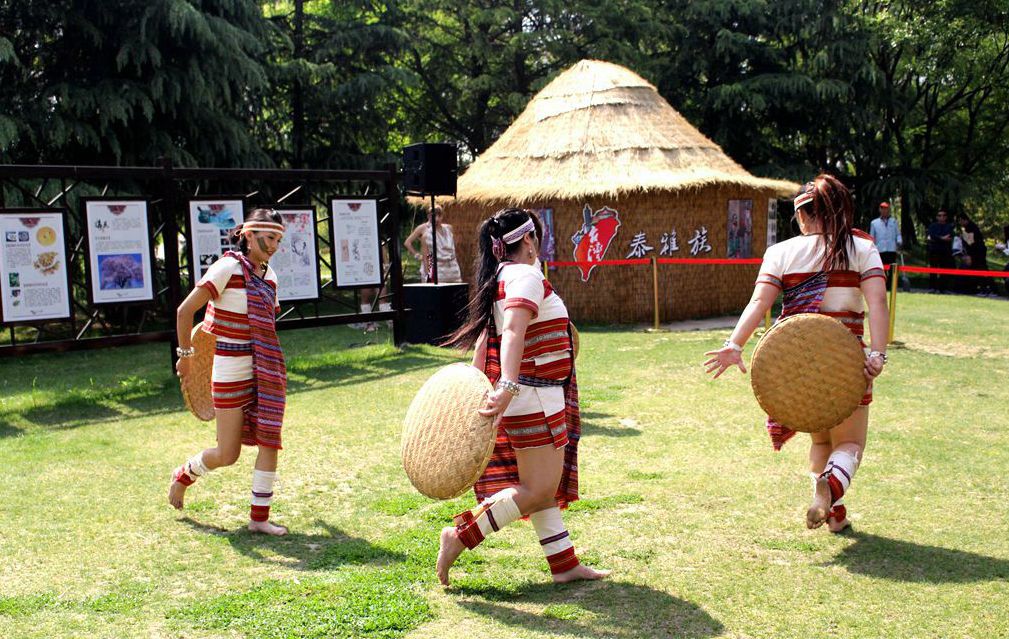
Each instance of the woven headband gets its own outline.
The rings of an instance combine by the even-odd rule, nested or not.
[[[253,221],[249,222],[245,222],[242,226],[242,232],[249,231],[270,232],[279,234],[282,236],[285,230],[284,226],[281,224],[265,221]]]
[[[501,239],[506,244],[510,244],[515,242],[522,238],[527,233],[535,230],[535,226],[532,219],[528,218],[525,223],[524,223],[515,229],[503,235]]]

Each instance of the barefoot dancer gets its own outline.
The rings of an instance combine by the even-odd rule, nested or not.
[[[269,521],[269,512],[273,494],[286,392],[286,369],[275,329],[277,276],[267,262],[278,247],[284,232],[281,216],[270,209],[255,209],[231,235],[232,244],[239,250],[229,251],[211,266],[177,310],[177,330],[179,343],[177,368],[179,377],[188,376],[192,354],[191,335],[195,311],[209,302],[203,329],[217,336],[212,376],[212,386],[217,426],[217,446],[203,450],[174,471],[169,491],[169,503],[181,510],[186,488],[213,469],[234,464],[239,458],[242,444],[259,446],[253,476],[249,531],[283,536],[288,530]]]
[[[467,348],[476,344],[473,365],[485,371],[495,388],[481,414],[501,416],[493,458],[474,488],[480,507],[456,516],[456,526],[443,528],[436,572],[442,584],[449,585],[448,571],[464,548],[474,549],[487,535],[526,515],[530,518],[556,583],[601,578],[610,573],[580,565],[559,510],[577,498],[577,448],[580,426],[568,317],[565,305],[535,265],[542,233],[538,217],[524,209],[506,209],[485,221],[479,229],[476,282],[478,292],[470,306],[470,320],[452,337],[454,344]]]
[[[869,404],[872,399],[872,380],[881,373],[887,358],[888,319],[884,272],[879,254],[870,237],[852,228],[853,206],[850,193],[840,180],[823,174],[802,187],[793,202],[802,235],[769,247],[765,254],[752,298],[723,348],[705,354],[713,357],[704,363],[716,378],[733,364],[745,372],[741,357],[742,348],[776,298],[779,290],[783,291],[782,317],[805,312],[821,313],[840,319],[862,342],[864,329],[863,297],[868,306],[872,347],[866,358],[864,372],[869,384],[860,406],[853,415],[831,429],[813,433],[809,456],[811,473],[814,479],[814,498],[807,512],[806,524],[815,529],[827,521],[829,530],[839,532],[849,525],[842,499],[861,461],[866,442]],[[775,451],[796,433],[769,418],[767,426]]]

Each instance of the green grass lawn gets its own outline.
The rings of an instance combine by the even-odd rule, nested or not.
[[[443,591],[434,577],[437,532],[469,499],[440,503],[418,496],[401,471],[398,455],[400,422],[413,393],[438,366],[460,359],[451,352],[428,347],[392,348],[383,333],[370,344],[346,327],[284,332],[291,388],[274,517],[292,530],[285,539],[254,537],[245,531],[253,454],[249,448],[236,466],[215,472],[190,489],[185,513],[177,514],[164,500],[170,470],[213,441],[213,429],[184,411],[164,344],[0,361],[0,486],[0,637],[426,637],[748,637],[1009,637],[1009,480],[1009,304],[1003,300],[900,294],[896,349],[877,387],[866,456],[847,499],[855,531],[845,537],[803,527],[809,490],[803,435],[773,454],[746,377],[734,372],[713,383],[701,374],[702,352],[721,343],[726,332],[649,333],[629,328],[583,327],[579,374],[584,422],[581,456],[582,499],[565,515],[583,562],[614,570],[611,581],[553,587],[530,525],[517,523],[462,557],[454,572],[455,588]]]

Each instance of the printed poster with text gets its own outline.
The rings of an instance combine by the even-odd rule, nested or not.
[[[244,205],[241,199],[207,199],[189,200],[190,257],[192,270],[196,282],[202,277],[213,263],[231,248],[229,232],[244,221]]]
[[[146,201],[136,200],[88,200],[86,204],[86,218],[89,253],[89,268],[92,299],[97,304],[124,302],[149,301],[154,299],[151,266],[151,252],[148,219],[148,206]]]
[[[270,263],[278,277],[278,293],[280,301],[314,300],[319,298],[319,277],[316,250],[316,231],[314,210],[308,207],[302,208],[276,209],[284,221],[285,233],[277,251],[271,258]]]
[[[332,199],[333,262],[336,268],[336,279],[338,287],[377,286],[381,284],[381,266],[377,203],[374,199]]]
[[[64,214],[60,212],[27,212],[0,213],[0,292],[4,323],[50,319],[65,319],[70,317],[70,302],[64,230]]]
[[[728,237],[727,258],[750,258],[752,254],[752,220],[753,200],[728,200],[728,206],[727,223]]]

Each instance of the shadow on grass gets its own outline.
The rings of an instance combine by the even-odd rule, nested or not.
[[[457,357],[450,351],[443,353],[428,353],[415,351],[357,362],[334,365],[293,364],[288,371],[296,377],[289,377],[288,389],[293,392],[366,383],[386,379],[392,376],[439,367],[458,361]]]
[[[856,541],[837,555],[831,564],[844,566],[849,572],[896,581],[936,583],[963,583],[1009,579],[1009,561],[959,550],[923,545],[860,532],[851,532],[846,535]]]
[[[14,437],[34,428],[49,430],[68,429],[122,419],[138,414],[146,416],[177,413],[185,409],[176,377],[157,376],[160,378],[132,376],[117,383],[107,382],[99,386],[82,384],[80,388],[74,388],[57,399],[50,399],[18,412],[17,420],[0,414],[0,438]],[[372,382],[419,370],[439,367],[458,360],[452,351],[430,353],[418,350],[411,350],[348,362],[305,362],[295,358],[292,363],[288,389],[291,394],[308,390]],[[37,386],[40,391],[49,390],[44,380]],[[65,385],[65,380],[59,380],[56,384]],[[28,425],[15,425],[18,421]]]
[[[326,570],[338,568],[345,565],[388,565],[405,561],[405,555],[375,545],[365,540],[347,535],[338,529],[322,521],[317,521],[316,525],[327,531],[322,534],[308,534],[293,532],[281,537],[276,537],[250,533],[245,526],[231,530],[198,522],[188,517],[179,520],[188,525],[195,531],[223,537],[235,551],[260,561],[281,563],[285,566],[301,570]]]
[[[605,580],[597,582],[583,582],[559,586],[552,584],[526,584],[515,587],[487,585],[463,585],[454,589],[459,593],[480,598],[459,601],[459,605],[475,613],[487,616],[507,625],[548,634],[560,633],[582,637],[629,639],[643,637],[672,637],[695,639],[720,635],[724,629],[722,624],[697,605],[655,589],[640,585]],[[540,613],[515,608],[512,604],[531,604],[544,607]]]
[[[75,428],[91,424],[121,419],[140,413],[146,416],[173,413],[183,407],[180,393],[172,382],[147,384],[143,389],[105,389],[93,394],[89,391],[73,391],[58,400],[38,404],[20,412],[20,418],[31,426],[49,430],[58,430]],[[0,417],[0,438],[19,435],[23,429],[10,423],[6,418]]]

